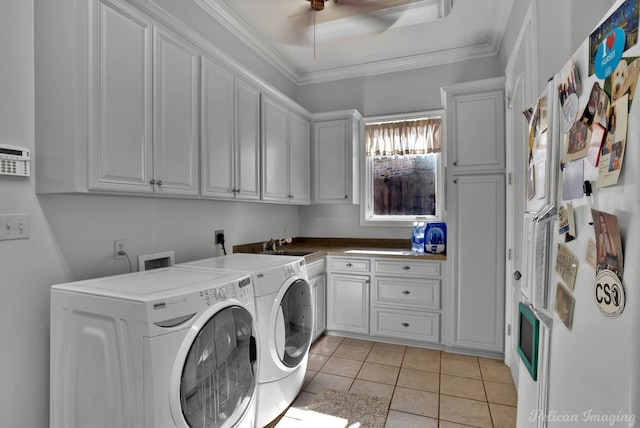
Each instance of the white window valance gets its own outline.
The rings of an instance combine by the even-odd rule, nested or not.
[[[441,152],[441,118],[431,118],[412,121],[392,122],[366,125],[366,156],[414,155],[419,154],[437,153]]]

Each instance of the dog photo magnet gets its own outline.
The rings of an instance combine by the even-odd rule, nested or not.
[[[597,77],[601,79],[607,78],[613,71],[622,57],[625,45],[625,33],[619,26],[610,32],[603,40],[598,49],[594,61],[594,71]]]

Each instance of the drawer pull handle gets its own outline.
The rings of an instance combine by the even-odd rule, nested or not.
[[[410,293],[410,291],[406,290],[402,291],[402,294],[405,295],[409,295]]]
[[[346,267],[350,267],[349,268],[353,266],[351,263],[347,263],[346,266]]]
[[[405,322],[404,321],[401,325],[406,328],[410,326],[410,324]]]
[[[409,270],[410,270],[411,267],[409,266],[403,266],[403,267],[402,269],[406,271]]]

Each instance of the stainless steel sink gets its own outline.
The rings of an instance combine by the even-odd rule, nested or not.
[[[353,254],[376,255],[409,255],[416,254],[409,250],[383,250],[367,249],[365,250],[353,249],[351,250],[346,250],[344,254]]]
[[[271,250],[267,250],[260,253],[260,254],[273,255],[294,256],[306,256],[313,253],[313,251],[297,250],[279,250],[275,251]]]

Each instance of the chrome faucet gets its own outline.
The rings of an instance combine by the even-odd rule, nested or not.
[[[263,243],[262,246],[262,252],[267,251],[267,249],[270,249],[275,252],[277,251],[277,245],[281,245],[288,244],[292,242],[292,238],[290,237],[285,237],[277,239],[272,238],[268,241]]]
[[[276,248],[277,240],[276,240],[272,238],[268,241],[263,243],[262,246],[262,252],[267,251],[267,248],[269,248],[275,252],[276,250],[277,252]]]

